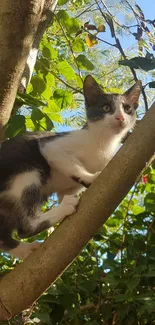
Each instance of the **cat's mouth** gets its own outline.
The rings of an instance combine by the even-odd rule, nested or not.
[[[126,127],[126,123],[123,121],[119,120],[115,121],[117,122],[116,125],[121,128],[125,128]]]
[[[119,131],[125,128],[126,128],[127,125],[126,124],[124,121],[116,120],[110,123],[112,127],[113,128],[119,130]]]

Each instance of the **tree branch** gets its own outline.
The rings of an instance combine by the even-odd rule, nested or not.
[[[98,230],[115,209],[136,181],[139,174],[149,161],[155,152],[155,103],[154,103],[132,134],[127,140],[120,150],[107,166],[89,189],[83,195],[78,210],[76,214],[65,219],[61,224],[43,244],[21,264],[16,266],[14,270],[3,277],[0,282],[0,320],[9,319],[31,305],[64,271],[76,257],[84,246]]]
[[[125,59],[127,58],[125,53],[117,36],[116,33],[114,24],[112,22],[112,26],[106,18],[105,14],[104,13],[99,5],[97,0],[95,0],[96,3],[101,14],[106,21],[109,26],[111,33],[115,39],[116,43],[116,44],[112,46],[114,46],[118,49],[123,58]],[[145,106],[145,111],[149,110],[148,109],[148,105],[147,98],[145,92],[144,87],[142,87],[142,93],[143,99]],[[101,1],[108,13],[108,14],[111,18],[113,21],[113,16],[109,10],[108,9],[104,1],[103,0]],[[130,67],[130,70],[133,76],[135,81],[138,79],[136,73],[134,69]],[[128,5],[130,4],[126,1],[128,4]]]
[[[33,71],[36,61],[39,45],[44,33],[48,27],[51,22],[53,15],[53,13],[57,4],[58,0],[45,0],[44,8],[43,9],[39,24],[35,34],[34,41],[32,47],[28,56],[28,59],[23,73],[18,91],[23,93],[24,92],[25,92],[28,85],[30,81]]]
[[[35,34],[38,26],[44,5],[45,0],[26,0],[1,0],[0,11],[0,80],[0,138],[3,138],[4,129],[9,119],[12,109],[18,87],[29,53],[33,43]]]

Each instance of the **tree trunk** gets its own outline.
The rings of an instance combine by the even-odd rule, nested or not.
[[[33,303],[64,271],[76,257],[84,246],[93,236],[112,213],[133,185],[141,171],[146,165],[153,155],[155,151],[155,102],[143,119],[139,124],[131,136],[127,140],[120,150],[87,191],[83,194],[77,213],[65,219],[52,235],[42,245],[21,264],[1,279],[0,286],[0,320],[9,319]]]
[[[30,81],[34,68],[37,56],[39,44],[42,38],[44,33],[51,22],[53,15],[53,13],[57,4],[58,0],[45,0],[44,8],[41,17],[40,22],[36,31],[33,44],[29,54],[27,62],[24,70],[18,90],[23,93],[24,92],[25,92],[28,85]]]
[[[0,138],[3,138],[4,129],[10,117],[17,90],[19,85],[20,80],[25,67],[26,62],[34,41],[34,37],[38,27],[44,6],[45,0],[1,0],[0,7]]]

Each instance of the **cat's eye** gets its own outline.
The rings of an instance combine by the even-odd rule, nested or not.
[[[125,113],[130,114],[132,113],[132,109],[130,105],[124,105],[124,109]]]
[[[109,105],[104,105],[103,107],[103,111],[106,113],[110,112],[111,109]]]

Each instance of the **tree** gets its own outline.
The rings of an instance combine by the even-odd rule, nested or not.
[[[126,143],[122,150],[126,155],[119,153],[108,167],[109,173],[105,170],[92,188],[84,194],[79,211],[71,221],[67,219],[57,230],[47,242],[36,254],[36,260],[41,258],[45,246],[46,248],[45,260],[52,264],[57,261],[56,267],[51,271],[47,284],[62,272],[63,267],[58,268],[59,254],[51,262],[49,253],[54,252],[49,244],[57,241],[64,231],[69,235],[68,226],[76,230],[78,217],[87,210],[87,224],[94,214],[98,215],[98,222],[89,224],[86,234],[85,242],[93,235],[104,219],[102,213],[103,205],[106,218],[113,213],[106,223],[83,250],[70,267],[40,299],[38,303],[11,321],[12,323],[41,322],[45,324],[98,324],[148,324],[153,323],[154,315],[154,206],[154,181],[155,169],[153,164],[139,177],[134,186],[114,213],[114,208],[126,194],[133,183],[137,174],[143,167],[154,151],[154,112],[153,107],[146,116],[145,122],[141,122],[139,127]],[[60,7],[57,7],[52,23],[41,41],[39,53],[32,78],[26,93],[21,92],[17,95],[12,115],[6,126],[7,118],[1,125],[6,125],[5,136],[9,138],[27,129],[32,130],[40,130],[58,128],[59,124],[65,123],[72,127],[83,124],[84,117],[82,107],[82,83],[84,75],[91,71],[104,86],[108,86],[109,90],[118,92],[138,76],[145,81],[142,97],[144,101],[139,112],[144,114],[152,100],[151,92],[146,91],[148,85],[154,88],[153,74],[149,73],[146,80],[145,71],[151,71],[154,67],[152,27],[154,27],[154,21],[145,18],[140,8],[125,1],[117,3],[117,9],[124,13],[128,10],[132,17],[134,28],[127,22],[121,23],[113,13],[116,6],[107,7],[104,1],[99,2],[79,1],[70,2],[59,0]],[[8,300],[2,299],[7,293],[7,281],[13,282],[9,290],[15,294],[14,278],[25,267],[25,273],[33,262],[33,256],[1,280],[1,302],[0,307],[6,318],[10,318],[10,309],[12,305],[12,294]],[[14,91],[10,93],[12,102],[5,106],[9,111],[8,118],[25,64],[36,33],[33,31],[27,52],[18,71],[18,78],[11,78]],[[134,47],[132,54],[123,52],[121,33],[131,35],[138,42],[138,49]],[[1,273],[6,274],[20,262],[11,258],[7,259],[2,254],[1,259]],[[98,194],[104,179],[108,185],[108,177],[113,170],[114,183],[119,185],[120,194],[115,186],[109,185]],[[79,244],[69,251],[67,263],[69,263],[84,243],[78,239]],[[29,285],[36,298],[41,286],[36,272],[37,280]],[[132,167],[124,168],[130,164],[128,157],[130,151],[133,158]],[[112,41],[106,40],[106,31],[109,27]],[[36,237],[42,240],[47,237],[48,231]],[[141,158],[136,166],[137,161],[134,157],[136,151]],[[35,32],[40,20],[40,16],[36,16]],[[98,205],[94,207],[93,202],[94,195],[98,200]],[[20,297],[20,305],[26,297],[24,292]],[[18,23],[16,29],[19,38],[23,39],[23,34],[19,34]],[[55,203],[53,198],[43,209]],[[11,70],[5,66],[5,73],[9,75]],[[115,200],[109,202],[109,194],[114,196]],[[18,63],[21,52],[19,52],[14,67]],[[120,180],[120,176],[125,178],[124,185]],[[39,286],[35,293],[33,285]],[[22,279],[22,275],[20,279],[15,279],[19,284]],[[106,67],[102,67],[102,62],[106,62]],[[122,174],[118,173],[118,163]],[[88,207],[88,197],[92,204]],[[17,7],[14,3],[14,13]],[[19,15],[19,22],[23,15]],[[2,94],[4,87],[0,87]],[[144,54],[147,46],[147,55]],[[106,56],[112,54],[110,59]],[[7,52],[5,48],[7,63]],[[88,22],[88,15],[91,20]],[[6,100],[9,93],[8,89]]]

